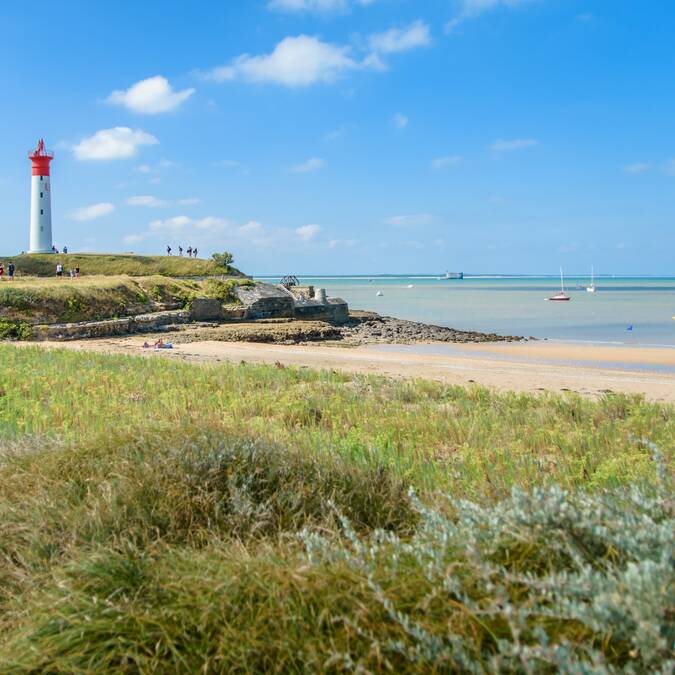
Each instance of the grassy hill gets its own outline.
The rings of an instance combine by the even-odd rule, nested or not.
[[[79,267],[81,275],[119,275],[142,276],[161,275],[171,277],[193,277],[222,275],[243,276],[236,268],[219,266],[213,260],[173,256],[145,256],[129,254],[57,254],[26,254],[19,256],[0,258],[6,265],[10,262],[14,262],[17,276],[25,275],[49,277],[54,276],[56,264],[60,261],[66,273],[72,268]]]
[[[235,285],[252,283],[245,277],[223,280],[210,278],[203,280],[174,278],[157,275],[146,277],[133,277],[121,275],[109,276],[90,276],[72,280],[68,278],[18,278],[12,282],[4,281],[0,285],[0,338],[15,336],[17,331],[11,327],[21,324],[60,323],[102,319],[151,312],[166,308],[182,308],[188,306],[195,296],[215,297],[224,302],[237,302],[232,292]]]
[[[494,394],[486,390],[301,369],[239,365],[197,366],[171,360],[0,346],[0,662],[7,673],[446,672],[669,672],[672,640],[673,538],[672,465],[675,442],[674,408],[645,402],[642,398],[610,395],[595,403],[577,396]]]

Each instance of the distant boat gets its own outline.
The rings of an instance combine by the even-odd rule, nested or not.
[[[379,297],[383,296],[383,292],[381,291],[377,291],[376,296]]]
[[[591,285],[586,287],[586,291],[590,293],[594,293],[596,292],[596,288],[594,282],[594,270],[592,265],[591,270]]]
[[[564,281],[562,268],[560,268],[561,291],[555,295],[546,299],[552,301],[570,301],[571,297],[566,294],[564,290]]]
[[[410,284],[406,287],[409,289],[414,288],[414,285],[412,284]]]
[[[446,271],[445,275],[439,279],[446,280],[461,280],[465,277],[463,272],[452,272]]]

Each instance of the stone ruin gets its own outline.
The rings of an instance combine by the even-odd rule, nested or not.
[[[235,291],[241,306],[232,307],[222,306],[219,300],[208,298],[196,298],[192,304],[192,319],[196,321],[217,321],[237,319],[246,320],[277,318],[293,318],[307,320],[317,320],[337,324],[345,323],[349,318],[347,302],[338,298],[328,298],[324,289],[316,289],[311,286],[307,287],[293,286],[289,288],[279,285],[259,283],[252,286],[240,286]]]

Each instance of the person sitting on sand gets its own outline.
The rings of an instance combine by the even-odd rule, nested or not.
[[[142,346],[145,350],[146,349],[150,348],[150,346],[148,342],[146,341],[145,340]]]

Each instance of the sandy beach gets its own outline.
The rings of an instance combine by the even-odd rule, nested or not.
[[[260,344],[244,342],[205,341],[174,345],[172,350],[143,349],[144,336],[65,342],[25,343],[36,346],[84,351],[88,350],[179,359],[195,363],[242,362],[276,364],[290,366],[335,369],[349,372],[432,379],[459,385],[479,384],[501,391],[533,392],[550,391],[573,391],[589,397],[598,397],[609,391],[643,395],[650,400],[675,403],[675,349],[565,343],[543,341],[537,342],[451,345],[443,344],[393,345],[369,345],[349,348],[317,344],[305,345]]]

